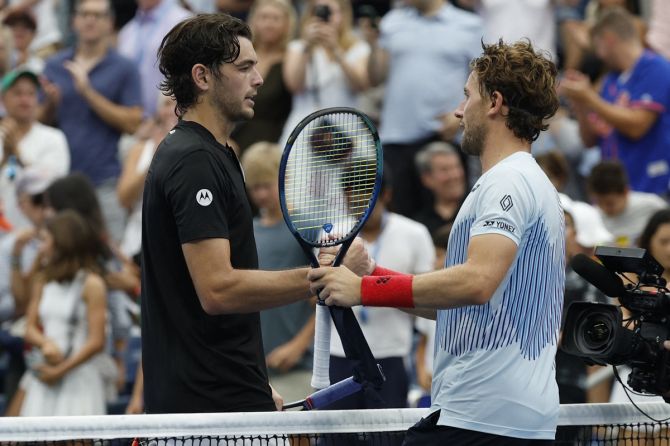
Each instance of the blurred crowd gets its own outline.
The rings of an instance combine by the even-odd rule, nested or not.
[[[295,125],[306,115],[321,108],[340,106],[362,109],[378,124],[384,150],[384,187],[375,211],[360,235],[377,263],[401,272],[420,273],[443,267],[452,222],[482,167],[459,150],[459,120],[452,114],[462,99],[470,61],[481,52],[482,42],[530,40],[536,49],[550,55],[562,72],[558,88],[563,105],[533,146],[532,152],[559,192],[566,215],[566,247],[568,258],[579,253],[591,255],[598,244],[646,248],[666,269],[665,278],[670,280],[670,61],[670,2],[661,0],[0,0],[0,369],[4,415],[44,415],[142,413],[139,313],[142,190],[151,159],[161,139],[178,122],[173,101],[159,92],[161,77],[155,54],[165,34],[183,19],[197,13],[226,12],[249,22],[264,84],[255,99],[255,117],[236,128],[230,142],[244,167],[249,195],[257,216],[254,225],[261,269],[283,269],[309,263],[282,221],[277,183],[281,149]],[[425,404],[431,383],[434,324],[388,309],[358,307],[355,311],[372,350],[393,383],[382,395],[388,407]],[[314,329],[314,304],[301,303],[261,312],[269,379],[288,402],[308,394]],[[624,401],[609,376],[560,351],[556,362],[562,403]],[[605,297],[567,267],[566,300],[606,301]],[[339,338],[332,336],[331,379],[351,376]],[[368,401],[352,396],[336,408],[366,408]]]

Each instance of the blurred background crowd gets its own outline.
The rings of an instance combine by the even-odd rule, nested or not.
[[[337,106],[359,107],[379,125],[385,159],[384,188],[374,213],[360,234],[377,263],[404,273],[421,273],[443,266],[452,221],[481,170],[478,161],[459,152],[459,121],[452,113],[462,99],[470,61],[480,53],[482,43],[527,38],[559,65],[562,107],[533,146],[533,154],[560,193],[566,216],[567,257],[580,253],[591,255],[598,244],[646,248],[665,268],[670,279],[670,211],[667,203],[670,173],[670,1],[661,0],[0,0],[0,371],[4,415],[142,413],[139,315],[142,188],[150,161],[162,137],[177,123],[172,99],[160,95],[156,52],[164,34],[182,19],[202,12],[226,12],[247,21],[252,29],[259,70],[264,79],[255,102],[255,118],[236,127],[230,143],[240,158],[257,217],[254,223],[261,269],[280,269],[308,263],[282,220],[276,185],[281,148],[298,121],[315,109]],[[388,407],[426,404],[431,382],[434,325],[391,309],[357,308],[356,313],[370,346],[392,382],[382,393]],[[289,402],[309,394],[314,323],[314,306],[305,302],[261,312],[264,344],[271,382]],[[611,376],[559,351],[556,365],[562,403],[622,401],[621,389],[611,385]],[[602,301],[606,298],[567,267],[566,304],[575,300]],[[340,342],[332,337],[332,380],[350,375]],[[338,408],[365,408],[368,402],[355,397],[340,402]]]

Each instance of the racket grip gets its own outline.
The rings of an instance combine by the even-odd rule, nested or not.
[[[319,409],[354,393],[358,391],[362,388],[361,384],[355,381],[353,377],[350,377],[318,391],[312,394],[305,399],[304,405],[308,410]]]
[[[313,364],[313,370],[311,386],[316,389],[324,389],[330,385],[329,372],[330,348],[331,327],[330,318],[330,312],[326,305],[316,304],[315,327],[315,334]]]

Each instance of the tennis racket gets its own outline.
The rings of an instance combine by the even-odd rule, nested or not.
[[[285,222],[309,258],[312,267],[320,267],[314,249],[341,245],[332,266],[340,265],[349,247],[372,211],[380,189],[382,172],[382,147],[376,128],[365,114],[350,108],[330,108],[318,111],[304,118],[296,127],[288,138],[281,160],[279,176],[280,203]],[[322,389],[329,386],[330,326],[330,312],[319,299],[316,309],[316,321],[312,387]]]

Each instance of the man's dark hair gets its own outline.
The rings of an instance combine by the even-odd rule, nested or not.
[[[491,97],[496,91],[503,95],[503,103],[509,110],[506,120],[506,124],[516,137],[531,142],[535,141],[541,132],[548,128],[547,119],[551,118],[559,107],[559,102],[556,89],[557,68],[553,62],[543,55],[535,51],[530,41],[524,40],[507,45],[501,40],[497,43],[488,45],[482,42],[483,54],[471,62],[471,67],[479,82],[479,91],[484,101]]]
[[[240,20],[225,14],[201,14],[178,23],[164,38],[158,50],[159,68],[165,79],[161,82],[160,89],[164,95],[174,97],[176,101],[176,111],[179,116],[183,115],[190,107],[197,103],[199,92],[192,78],[191,69],[196,64],[201,64],[209,68],[216,77],[220,76],[219,69],[220,64],[233,62],[239,56],[240,50],[239,37],[251,39],[251,32],[248,26]]]
[[[620,162],[612,160],[605,160],[593,167],[587,179],[587,190],[591,193],[599,195],[616,194],[621,194],[625,193],[629,186],[628,177],[625,168]]]

